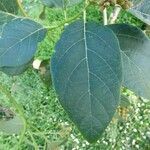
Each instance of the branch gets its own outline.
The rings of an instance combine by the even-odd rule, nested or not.
[[[104,8],[103,13],[103,17],[104,25],[107,25],[108,23],[107,12],[107,8]]]
[[[24,16],[25,17],[27,17],[28,16],[23,8],[20,0],[17,0],[17,3],[19,8],[21,12]]]
[[[114,24],[121,10],[121,6],[119,5],[115,5],[115,7],[113,11],[110,15],[109,20],[109,24]]]
[[[45,28],[49,30],[50,31],[54,29],[58,28],[65,25],[66,24],[71,22],[75,20],[82,15],[85,10],[86,10],[89,5],[88,3],[78,14],[73,17],[69,18],[66,20],[55,26],[46,26]]]

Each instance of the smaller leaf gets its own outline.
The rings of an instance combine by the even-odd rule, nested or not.
[[[18,7],[17,0],[0,0],[0,10],[3,11],[15,14],[19,13],[18,12]]]
[[[140,0],[142,1],[138,2],[138,4],[133,6],[130,10],[129,8],[129,12],[135,16],[139,19],[146,23],[150,25],[150,0]],[[135,2],[138,0],[133,0],[133,2]]]
[[[13,119],[5,120],[0,120],[0,132],[3,132],[7,134],[19,134],[21,131],[23,127],[23,123],[21,119],[17,116],[16,115]]]
[[[32,60],[28,63],[20,66],[14,67],[4,67],[0,68],[0,72],[1,71],[8,75],[12,76],[16,76],[23,73],[24,72],[28,69],[29,65],[31,65]]]
[[[130,25],[124,24],[117,24],[115,25],[110,25],[109,27],[111,28],[118,38],[120,45],[122,58],[123,74],[123,86],[124,86],[136,93],[138,95],[143,97],[147,99],[150,99],[150,39],[138,28]]]
[[[19,18],[15,18],[3,25],[3,28],[0,39],[0,66],[1,70],[8,73],[8,74],[17,74],[22,73],[25,69],[26,71],[27,66],[33,58],[37,48],[38,43],[42,41],[44,38],[46,34],[46,29],[41,25],[40,24],[29,19]],[[7,13],[6,16],[8,15]]]

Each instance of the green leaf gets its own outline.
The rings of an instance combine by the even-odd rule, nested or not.
[[[141,2],[139,4],[135,5],[130,9],[129,8],[129,12],[144,22],[150,25],[150,0],[141,0]]]
[[[46,33],[46,29],[44,29],[42,25],[29,19],[17,18],[14,19],[4,25],[3,28],[0,39],[0,69],[6,71],[6,67],[8,72],[9,69],[10,71],[10,73],[7,74],[12,74],[11,70],[12,70],[14,75],[13,67],[15,69],[18,67],[20,67],[16,74],[18,74],[18,72],[22,72],[26,66],[32,59],[33,58],[36,51],[38,42],[42,41],[44,38]]]
[[[0,0],[0,10],[3,11],[15,14],[17,14],[18,10],[18,7],[17,0]]]
[[[63,8],[66,6],[67,7],[69,7],[81,2],[83,0],[42,0],[43,4],[48,7],[52,7]]]
[[[111,30],[104,26],[100,26],[93,22],[84,23],[81,21],[77,21],[66,28],[55,48],[55,52],[52,58],[51,63],[53,81],[56,91],[59,96],[61,104],[67,112],[72,120],[77,126],[86,139],[90,142],[93,142],[97,140],[103,132],[111,120],[119,103],[121,80],[122,76],[121,59],[120,50],[117,38],[116,37]]]
[[[113,25],[109,26],[114,32],[118,38],[120,43],[120,46],[122,51],[123,71],[123,85],[134,92],[138,95],[148,99],[150,99],[150,41],[148,37],[139,29],[136,27],[130,25],[124,24]]]
[[[6,74],[12,76],[20,75],[21,74],[27,70],[31,64],[32,62],[32,60],[26,64],[20,66],[14,67],[4,67],[0,68],[0,71],[2,71]]]
[[[17,116],[15,116],[15,117],[11,119],[5,120],[1,119],[3,120],[0,120],[0,132],[3,132],[7,134],[19,134],[21,131],[23,127],[23,123],[21,119]]]

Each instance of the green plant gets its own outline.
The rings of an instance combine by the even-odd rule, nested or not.
[[[72,0],[68,1],[52,0],[43,0],[44,7],[41,12],[44,17],[45,6],[51,7],[57,7],[57,9],[62,9],[64,14],[64,21],[52,26],[47,25],[44,21],[36,21],[29,18],[27,13],[19,0],[14,0],[12,4],[7,2],[6,0],[0,0],[0,15],[0,70],[7,74],[15,76],[24,72],[31,63],[38,45],[45,37],[47,33],[58,28],[65,28],[64,31],[56,45],[55,52],[51,59],[51,70],[53,82],[61,103],[64,108],[69,115],[71,119],[77,126],[85,138],[91,143],[96,141],[103,132],[112,119],[120,101],[120,93],[122,86],[130,89],[138,95],[148,99],[150,98],[149,89],[150,89],[149,76],[149,50],[150,42],[148,37],[138,28],[131,25],[123,24],[113,24],[115,21],[122,7],[126,9],[132,7],[129,11],[134,14],[145,22],[149,24],[149,9],[145,8],[145,4],[149,3],[148,1],[126,1],[126,3],[121,1],[85,0],[84,2],[80,0],[78,1]],[[21,143],[27,128],[31,126],[23,112],[23,108],[16,102],[7,89],[1,84],[0,89],[10,100],[11,104],[16,108],[23,121],[23,131],[19,142]],[[92,21],[88,21],[86,16],[89,5],[93,5],[100,8],[103,13],[104,25],[99,25]],[[82,10],[75,16],[68,18],[67,13],[67,9],[77,3],[83,4]],[[110,4],[114,8],[108,20],[107,18],[107,8]],[[16,16],[17,13],[25,15],[21,17]],[[134,13],[136,11],[142,12],[139,17],[139,13]],[[35,142],[30,132],[34,144]],[[136,3],[132,8],[133,3],[136,2]],[[37,147],[35,143],[35,149]],[[72,22],[72,24],[67,25]]]

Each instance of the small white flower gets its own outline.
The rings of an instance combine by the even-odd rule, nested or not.
[[[135,145],[136,148],[139,149],[139,145]]]
[[[144,134],[142,131],[141,135],[143,136]]]
[[[144,140],[145,138],[146,140],[146,136],[142,136]]]
[[[107,145],[109,144],[105,141],[101,141],[106,145]]]
[[[112,142],[112,139],[110,137],[109,142]]]
[[[145,106],[145,104],[143,103],[140,105]]]
[[[139,107],[141,107],[141,104],[139,103],[136,105]]]
[[[132,143],[132,145],[135,145],[136,141],[137,140],[133,140]]]
[[[90,145],[89,144],[86,140],[86,145]]]
[[[124,127],[119,127],[120,130],[124,129],[122,128]]]
[[[64,122],[65,125],[69,125],[68,122]]]
[[[74,141],[75,137],[72,133],[70,136]]]
[[[74,139],[74,140],[78,145],[80,143],[78,139]]]
[[[125,135],[127,132],[127,130],[124,130]]]
[[[129,141],[131,139],[128,137],[126,137],[126,140]]]
[[[122,146],[122,149],[125,150],[125,148],[126,147]]]
[[[142,119],[142,116],[139,116],[139,119]]]
[[[129,124],[131,123],[126,123],[127,126],[131,125]]]
[[[79,146],[77,144],[76,149],[79,149]]]
[[[137,130],[138,129],[133,129],[133,133],[134,131],[136,134]]]
[[[135,113],[137,114],[139,112],[139,108],[136,108]]]
[[[125,140],[121,140],[121,143],[125,143]]]
[[[143,121],[140,121],[140,124],[143,125],[144,124]]]

